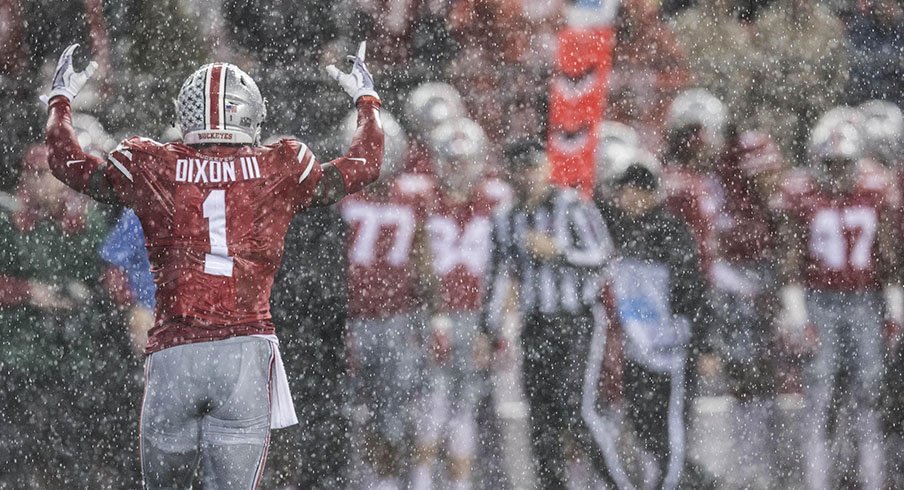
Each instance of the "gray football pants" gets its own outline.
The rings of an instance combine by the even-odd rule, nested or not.
[[[269,342],[261,338],[246,336],[217,341],[177,346],[153,353],[146,360],[146,385],[140,425],[141,461],[145,489],[185,489],[190,487],[195,472],[200,462],[203,489],[243,489],[256,488],[263,470],[269,438],[270,415],[269,382],[273,355]]]
[[[881,304],[877,293],[856,292],[810,291],[807,298],[808,312],[819,333],[818,347],[814,358],[804,366],[803,380],[806,404],[804,427],[807,435],[806,460],[806,481],[809,488],[818,490],[835,487],[835,470],[840,465],[831,442],[839,439],[848,427],[830,429],[834,424],[832,414],[837,411],[838,399],[852,398],[855,411],[852,415],[851,426],[857,445],[859,459],[857,463],[861,487],[866,490],[884,488],[883,447],[879,424],[878,399],[883,367],[882,325],[883,321]]]

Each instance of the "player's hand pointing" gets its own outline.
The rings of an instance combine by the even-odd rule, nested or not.
[[[348,73],[343,73],[333,65],[328,65],[326,69],[331,78],[337,81],[342,88],[356,101],[363,96],[370,96],[380,99],[374,88],[374,81],[364,62],[366,47],[366,42],[362,41],[359,45],[356,56],[347,55],[347,59],[352,65],[352,70]]]
[[[41,96],[41,100],[46,103],[55,96],[61,95],[67,97],[70,101],[74,99],[78,93],[84,86],[87,81],[94,73],[98,66],[97,62],[91,61],[83,71],[79,72],[75,71],[72,61],[73,55],[79,44],[72,44],[61,54],[52,83],[51,92],[45,96]]]

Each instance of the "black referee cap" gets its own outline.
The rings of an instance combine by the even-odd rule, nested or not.
[[[507,146],[504,152],[506,167],[511,170],[516,170],[520,168],[526,168],[535,166],[543,162],[543,158],[545,151],[545,147],[541,141],[534,139],[525,139],[513,143]]]
[[[618,177],[613,181],[616,187],[630,186],[649,191],[655,191],[658,187],[658,178],[649,168],[639,163],[632,164]]]

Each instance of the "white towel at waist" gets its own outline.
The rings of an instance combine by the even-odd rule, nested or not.
[[[253,336],[262,338],[270,342],[275,357],[273,371],[271,375],[270,386],[271,408],[271,429],[277,429],[288,427],[298,423],[297,416],[292,398],[284,365],[280,354],[278,338],[274,335],[253,335]]]

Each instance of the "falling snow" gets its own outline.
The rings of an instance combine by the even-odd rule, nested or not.
[[[904,4],[899,0],[337,0],[0,0],[0,147],[0,489],[250,488],[292,489],[766,489],[904,488],[904,267],[904,114]]]

